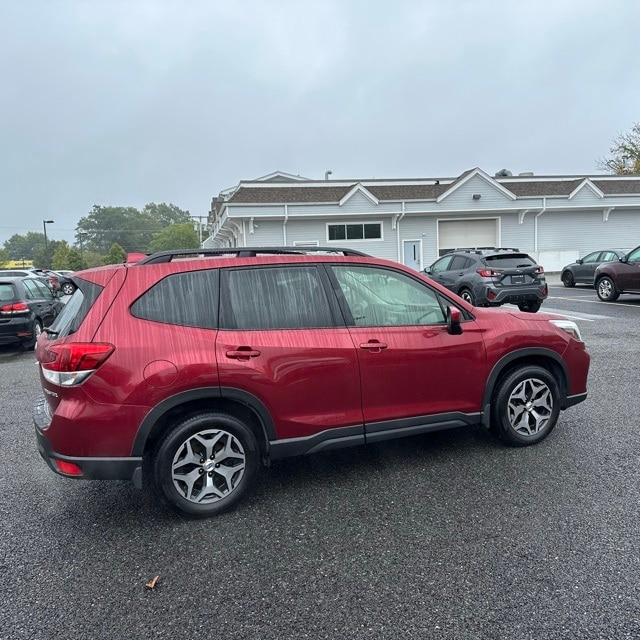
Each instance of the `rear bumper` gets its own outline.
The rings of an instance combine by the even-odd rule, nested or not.
[[[12,318],[8,320],[2,319],[0,322],[0,344],[26,343],[33,339],[32,328],[32,317],[24,316]]]
[[[538,301],[541,302],[547,297],[547,286],[534,289],[530,287],[500,287],[486,286],[483,290],[482,295],[478,297],[478,303],[483,304],[496,305],[500,305],[508,303],[515,304],[519,304]]]
[[[33,417],[36,435],[38,451],[51,470],[58,474],[68,478],[94,480],[121,480],[130,481],[139,489],[142,485],[142,457],[88,458],[68,456],[54,452],[43,431],[49,424],[50,420],[45,408],[45,400],[41,399],[35,405],[33,411]],[[76,466],[82,471],[81,475],[64,473],[58,467],[55,460],[71,463]]]

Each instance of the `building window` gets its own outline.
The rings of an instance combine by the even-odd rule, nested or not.
[[[328,241],[349,240],[359,240],[382,239],[382,227],[381,223],[366,223],[362,224],[327,224]]]

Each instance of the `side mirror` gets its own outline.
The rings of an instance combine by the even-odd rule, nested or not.
[[[618,259],[623,263],[628,263],[628,256],[626,255]]]
[[[431,275],[432,272],[430,267],[427,267],[423,269],[423,272],[428,275]]]
[[[455,307],[447,306],[447,329],[448,333],[454,335],[458,335],[462,333],[461,318],[461,313],[459,309]]]
[[[582,265],[583,263],[583,259],[580,258],[576,260],[576,262],[578,265]]]

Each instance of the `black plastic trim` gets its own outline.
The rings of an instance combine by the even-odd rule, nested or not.
[[[586,391],[584,393],[568,396],[565,400],[563,407],[563,409],[573,406],[582,402],[586,400],[588,395]]]
[[[551,359],[560,366],[564,374],[564,388],[560,389],[566,393],[566,389],[570,388],[570,376],[565,362],[559,354],[552,350],[543,348],[533,347],[511,352],[499,360],[494,366],[488,378],[482,402],[483,411],[482,424],[490,425],[490,415],[485,415],[488,409],[490,412],[491,400],[495,386],[501,374],[510,363],[523,358],[532,357],[543,357]],[[561,405],[563,409],[566,408],[567,397],[563,395],[561,399]]]
[[[284,439],[270,442],[270,459],[277,459],[297,456],[351,446],[365,444],[364,428],[363,424],[354,426],[331,429],[307,437]]]
[[[158,420],[167,412],[180,405],[191,401],[209,398],[237,400],[250,407],[257,415],[260,421],[267,440],[276,439],[276,434],[274,424],[267,409],[259,399],[246,391],[225,387],[205,387],[180,393],[166,399],[152,409],[146,416],[138,429],[131,452],[133,456],[142,456],[149,433]]]
[[[66,478],[92,480],[127,480],[133,482],[137,488],[141,488],[142,457],[97,457],[87,458],[62,455],[54,452],[45,436],[36,428],[37,445],[40,454],[52,471]],[[60,471],[53,460],[54,458],[63,461],[70,462],[78,466],[83,472],[82,476],[67,475]]]
[[[481,413],[466,414],[458,412],[453,413],[425,416],[374,423],[366,425],[366,442],[370,443],[416,435],[433,431],[442,430],[477,424],[481,422]]]

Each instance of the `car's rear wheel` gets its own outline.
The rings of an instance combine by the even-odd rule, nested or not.
[[[609,276],[604,276],[599,278],[596,284],[596,291],[600,300],[606,302],[612,302],[618,299],[620,294],[613,280]]]
[[[75,290],[75,286],[71,283],[64,283],[61,288],[63,294],[66,295],[71,295],[73,294]]]
[[[216,412],[202,412],[185,419],[166,435],[157,448],[152,460],[152,472],[154,488],[161,502],[175,511],[193,517],[206,517],[216,515],[235,505],[247,491],[255,478],[259,465],[259,451],[256,439],[252,431],[233,415]]]
[[[518,305],[519,310],[523,312],[536,313],[540,308],[542,303],[539,301],[530,301],[528,302],[522,303]]]
[[[467,302],[472,305],[475,305],[475,298],[473,294],[470,289],[466,288],[464,288],[460,290],[459,295],[461,298]]]
[[[573,275],[570,271],[566,271],[562,273],[561,279],[564,286],[568,288],[571,288],[575,286],[575,280]]]
[[[32,338],[28,342],[24,344],[24,348],[28,350],[34,349],[37,341],[42,332],[42,325],[41,320],[35,319],[32,325]]]
[[[547,370],[539,366],[525,365],[510,372],[498,383],[492,399],[491,412],[491,428],[504,442],[516,446],[526,446],[534,444],[546,438],[556,425],[560,409],[560,394],[557,379]]]

